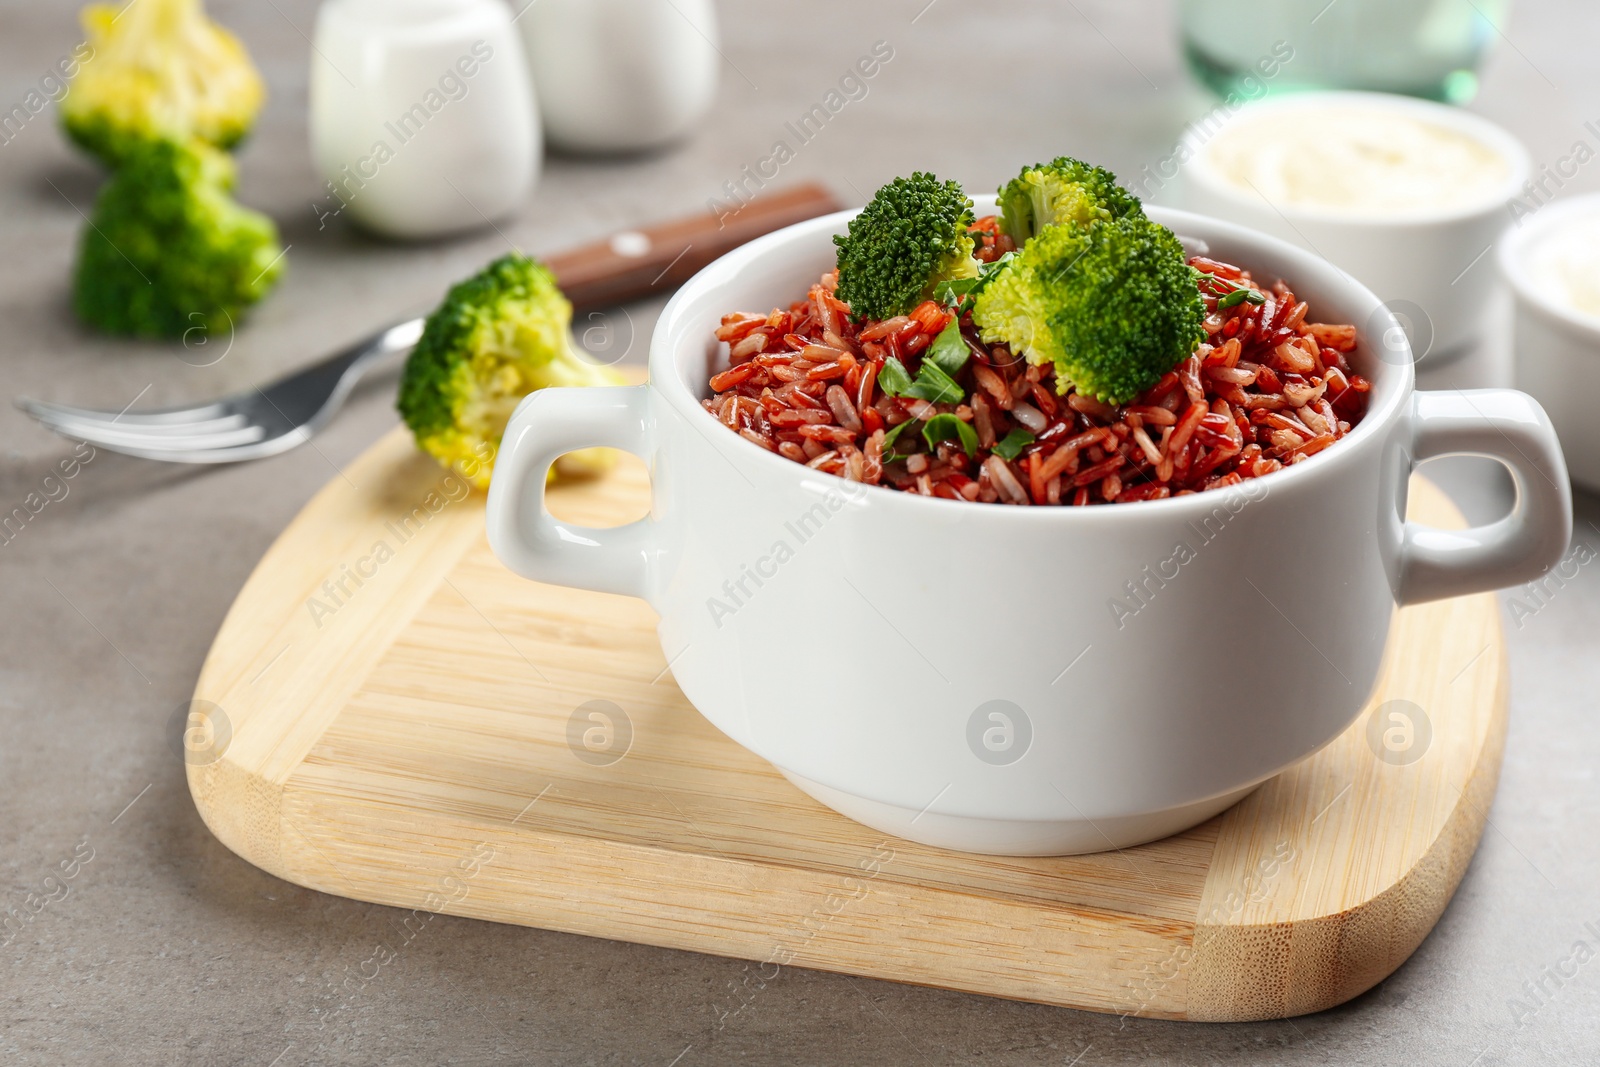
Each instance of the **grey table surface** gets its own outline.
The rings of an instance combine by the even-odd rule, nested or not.
[[[715,1009],[744,974],[739,961],[442,916],[346,1008],[330,1018],[337,983],[396,933],[399,912],[296,888],[245,864],[208,834],[189,799],[173,726],[226,609],[262,552],[314,491],[394,423],[391,379],[370,383],[315,445],[257,465],[185,470],[100,454],[0,552],[0,902],[19,907],[73,856],[94,858],[0,953],[0,1056],[15,1063],[561,1063],[689,1065],[714,1062],[1083,1064],[1406,1064],[1458,1067],[1600,1061],[1600,877],[1600,737],[1591,697],[1600,675],[1600,568],[1588,567],[1533,615],[1508,622],[1513,706],[1503,774],[1481,847],[1435,932],[1394,976],[1342,1008],[1292,1021],[1206,1026],[1117,1018],[789,968],[720,1027]],[[271,101],[242,159],[241,199],[275,215],[291,248],[288,277],[215,363],[213,349],[106,341],[76,327],[66,304],[72,251],[101,176],[64,145],[48,112],[0,148],[0,360],[6,393],[110,406],[185,402],[265,381],[389,321],[428,308],[447,286],[508,246],[551,251],[623,227],[702,210],[880,39],[894,58],[774,180],[822,179],[853,203],[890,176],[923,166],[982,190],[1025,161],[1069,152],[1132,174],[1169,153],[1180,126],[1211,104],[1183,72],[1170,7],[1150,0],[1021,0],[985,8],[955,0],[724,2],[722,86],[713,115],[689,141],[662,155],[622,160],[552,158],[527,209],[499,229],[448,242],[397,247],[364,237],[337,221],[319,230],[305,124],[311,2],[217,0],[213,12],[246,40],[270,84]],[[1600,111],[1599,7],[1574,0],[1521,5],[1487,66],[1476,109],[1516,130],[1540,162],[1566,155]],[[0,104],[9,109],[79,38],[70,0],[3,0],[0,4]],[[72,447],[0,408],[0,511],[21,503]],[[1423,367],[1423,385],[1503,383],[1510,367],[1504,307],[1482,348],[1452,366]],[[1506,505],[1500,481],[1460,461],[1440,477],[1478,517]],[[614,317],[640,360],[659,304]],[[1600,546],[1600,499],[1579,495],[1576,538]],[[1600,188],[1600,170],[1587,168],[1562,193]]]

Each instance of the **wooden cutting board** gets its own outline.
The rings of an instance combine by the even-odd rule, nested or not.
[[[823,808],[701,719],[674,685],[642,601],[529,583],[501,568],[486,544],[481,494],[468,495],[396,430],[325,487],[272,546],[233,605],[200,675],[186,739],[191,794],[210,829],[238,855],[287,881],[353,899],[751,959],[742,990],[721,1007],[730,1014],[787,964],[1107,1012],[1192,1020],[1268,1019],[1320,1010],[1363,992],[1402,964],[1436,923],[1476,847],[1497,780],[1506,722],[1506,663],[1495,597],[1484,595],[1401,610],[1375,706],[1330,746],[1199,828],[1149,846],[1074,858],[991,858],[953,853],[889,838]],[[633,519],[646,511],[647,477],[632,460],[603,481],[554,487],[549,504],[563,518],[596,526]],[[1457,526],[1460,518],[1436,489],[1413,482],[1412,517]]]

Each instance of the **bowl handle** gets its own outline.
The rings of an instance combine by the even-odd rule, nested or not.
[[[1465,454],[1493,458],[1509,470],[1517,493],[1511,513],[1494,522],[1462,530],[1445,530],[1405,522],[1401,551],[1397,600],[1403,605],[1501,588],[1532,580],[1559,561],[1568,544],[1573,524],[1570,486],[1559,442],[1548,416],[1534,398],[1512,389],[1415,392],[1412,403],[1412,465],[1437,456]]]
[[[573,526],[557,521],[544,507],[545,486],[551,464],[564,453],[602,445],[632,452],[649,462],[655,444],[646,385],[626,387],[544,388],[525,397],[509,421],[495,465],[487,502],[487,531],[492,550],[514,572],[536,581],[646,598],[653,587],[656,554],[654,520],[648,517],[617,528],[603,529]]]

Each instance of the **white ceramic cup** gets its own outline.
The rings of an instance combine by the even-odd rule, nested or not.
[[[1515,312],[1514,377],[1517,386],[1537,398],[1547,410],[1561,440],[1573,480],[1590,488],[1600,490],[1600,420],[1595,417],[1594,402],[1600,395],[1600,320],[1576,311],[1539,286],[1530,275],[1527,257],[1537,242],[1579,219],[1600,217],[1600,193],[1561,200],[1540,208],[1534,217],[1503,240],[1499,255],[1501,270],[1513,291]]]
[[[369,231],[396,238],[428,238],[482,228],[519,210],[526,202],[540,168],[542,149],[538,111],[524,53],[508,8],[499,0],[329,0],[318,11],[310,79],[310,130],[314,157],[326,184],[314,209],[322,226],[330,215],[346,214]]]
[[[1272,97],[1250,103],[1230,114],[1219,108],[1188,128],[1181,140],[1177,201],[1183,208],[1261,230],[1307,249],[1353,275],[1398,315],[1418,348],[1417,358],[1437,362],[1460,354],[1482,336],[1497,283],[1489,251],[1512,220],[1507,207],[1529,178],[1531,164],[1526,150],[1516,138],[1489,120],[1456,108],[1408,97],[1366,92],[1315,92]],[[1508,176],[1499,190],[1469,204],[1367,219],[1352,213],[1270,202],[1260,193],[1240,188],[1213,168],[1206,148],[1227,124],[1268,117],[1315,122],[1315,111],[1328,108],[1385,109],[1467,135],[1497,152],[1508,164]]]
[[[831,267],[849,211],[800,224],[745,245],[698,273],[667,305],[652,340],[649,384],[628,388],[548,389],[525,398],[508,425],[488,499],[490,545],[512,570],[532,579],[645,598],[659,612],[662,649],[683,692],[711,722],[828,806],[883,831],[928,844],[996,854],[1067,854],[1144,843],[1201,822],[1339,735],[1373,692],[1394,606],[1523,582],[1560,558],[1570,536],[1571,504],[1558,442],[1538,403],[1512,390],[1414,393],[1411,355],[1375,295],[1313,255],[1257,232],[1186,213],[1152,208],[1151,217],[1265,278],[1284,276],[1324,321],[1365,323],[1377,316],[1398,348],[1378,352],[1364,338],[1353,359],[1373,381],[1369,414],[1344,440],[1306,461],[1237,488],[1141,503],[1086,507],[1016,507],[949,501],[848,482],[782,458],[732,433],[699,405],[727,355],[712,336],[722,314],[785,306]],[[544,473],[559,454],[600,444],[644,456],[652,472],[651,516],[615,530],[572,528],[543,509]],[[1488,455],[1506,465],[1519,487],[1514,512],[1489,526],[1448,533],[1404,522],[1408,474],[1419,461],[1449,452]]]

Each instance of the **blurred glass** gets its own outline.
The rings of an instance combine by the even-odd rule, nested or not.
[[[1179,0],[1185,57],[1195,76],[1219,95],[1260,96],[1263,81],[1269,93],[1312,88],[1360,89],[1408,94],[1453,103],[1466,103],[1477,93],[1479,61],[1505,21],[1510,0],[1254,0],[1245,4],[1215,0]],[[1273,76],[1262,78],[1262,58],[1281,57],[1285,49],[1292,49],[1292,59],[1279,64]]]

